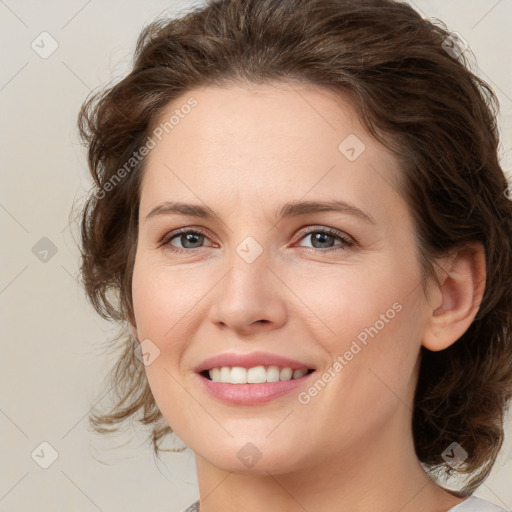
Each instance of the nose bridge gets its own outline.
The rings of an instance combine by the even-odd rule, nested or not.
[[[234,286],[236,292],[238,287],[240,287],[240,292],[246,295],[265,295],[265,286],[268,286],[268,276],[265,275],[271,271],[268,267],[272,265],[269,248],[264,246],[253,236],[248,234],[239,244],[235,246],[231,252],[229,260],[231,270],[228,279],[230,286]]]
[[[283,320],[285,310],[281,295],[275,287],[281,285],[272,272],[272,259],[270,250],[261,243],[252,235],[248,235],[238,244],[232,247],[229,256],[229,270],[222,281],[219,292],[215,298],[213,320],[217,322],[221,322],[238,330],[246,329],[252,324],[263,320],[276,324]]]

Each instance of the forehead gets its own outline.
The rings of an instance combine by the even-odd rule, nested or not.
[[[255,86],[222,88],[217,86],[191,90],[171,102],[164,108],[154,127],[165,127],[165,122],[174,117],[174,124],[172,128],[173,138],[176,146],[185,139],[189,142],[193,137],[195,148],[200,149],[208,145],[220,145],[231,153],[235,152],[237,145],[251,146],[255,152],[264,149],[267,154],[274,149],[279,149],[280,154],[290,146],[296,153],[302,147],[306,150],[310,150],[310,143],[329,134],[331,137],[325,142],[332,142],[341,137],[340,128],[363,132],[353,108],[349,102],[327,90],[318,87],[284,83],[274,83]],[[277,144],[286,140],[290,145],[283,147]],[[191,108],[187,106],[193,100],[196,105]]]
[[[363,196],[382,194],[384,185],[396,195],[393,184],[398,175],[398,167],[394,156],[371,136],[360,122],[350,102],[327,90],[307,85],[277,83],[246,87],[211,87],[190,90],[167,105],[152,128],[152,133],[159,129],[160,138],[147,157],[143,180],[141,204],[142,210],[148,193],[153,201],[165,199],[170,190],[181,200],[206,199],[215,193],[218,201],[231,201],[242,194],[258,196],[261,204],[270,197],[294,196],[298,199],[308,193],[325,195],[335,191],[348,193],[353,200],[363,200]]]

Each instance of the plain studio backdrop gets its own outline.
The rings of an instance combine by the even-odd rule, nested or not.
[[[78,512],[150,510],[154,512],[177,512],[199,497],[192,451],[165,453],[157,465],[140,429],[104,440],[90,431],[87,418],[91,406],[104,398],[104,378],[113,361],[104,352],[105,343],[115,331],[96,315],[76,281],[79,262],[77,221],[68,222],[73,201],[82,199],[91,186],[84,151],[79,145],[76,124],[78,110],[90,91],[128,72],[137,36],[144,25],[161,14],[173,15],[189,9],[193,3],[185,0],[108,1],[88,0],[0,0],[0,36],[3,49],[0,77],[1,145],[0,229],[2,234],[0,276],[1,337],[2,341],[0,415],[0,512],[73,510]],[[424,16],[438,18],[467,41],[477,60],[479,75],[492,85],[500,100],[501,160],[509,178],[512,172],[512,80],[510,52],[512,45],[512,0],[416,0],[412,3]],[[504,507],[512,508],[512,424],[509,418],[505,443],[491,475],[475,494]]]

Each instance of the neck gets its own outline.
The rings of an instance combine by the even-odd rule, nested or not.
[[[445,490],[428,477],[416,456],[410,427],[401,429],[399,425],[409,425],[410,416],[404,413],[401,418],[399,413],[389,422],[386,429],[367,433],[364,438],[358,439],[357,448],[352,447],[341,452],[332,452],[326,457],[324,453],[315,464],[304,464],[286,473],[272,474],[269,466],[265,469],[262,458],[254,467],[254,474],[239,474],[218,468],[196,453],[196,464],[201,501],[200,512],[235,512],[261,510],[270,510],[278,512],[373,512],[377,510],[384,512],[445,512],[464,500]]]

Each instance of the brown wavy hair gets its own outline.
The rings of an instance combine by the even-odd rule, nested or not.
[[[258,85],[275,81],[319,86],[350,100],[367,130],[394,152],[402,168],[401,192],[413,215],[419,260],[425,277],[434,277],[434,259],[478,241],[484,245],[486,260],[486,288],[476,318],[465,333],[447,349],[435,352],[421,347],[419,376],[415,393],[412,428],[417,457],[429,473],[453,473],[441,453],[456,440],[469,455],[456,472],[471,476],[459,496],[469,495],[488,477],[504,440],[503,422],[512,394],[512,210],[510,191],[498,158],[497,99],[490,86],[471,71],[470,52],[456,42],[450,52],[452,37],[443,22],[426,20],[406,3],[384,0],[215,0],[173,19],[159,18],[144,26],[137,41],[132,70],[122,80],[90,95],[81,107],[78,120],[80,136],[88,148],[88,163],[95,185],[81,212],[81,278],[89,299],[101,316],[124,326],[116,341],[122,351],[110,377],[117,398],[111,410],[102,415],[92,411],[89,419],[96,432],[115,432],[121,423],[138,415],[138,421],[152,426],[151,438],[156,455],[171,428],[165,423],[150,390],[143,366],[133,352],[138,343],[126,327],[134,324],[131,284],[137,237],[137,223],[141,176],[146,158],[132,158],[144,144],[167,104],[193,88],[210,86]]]

